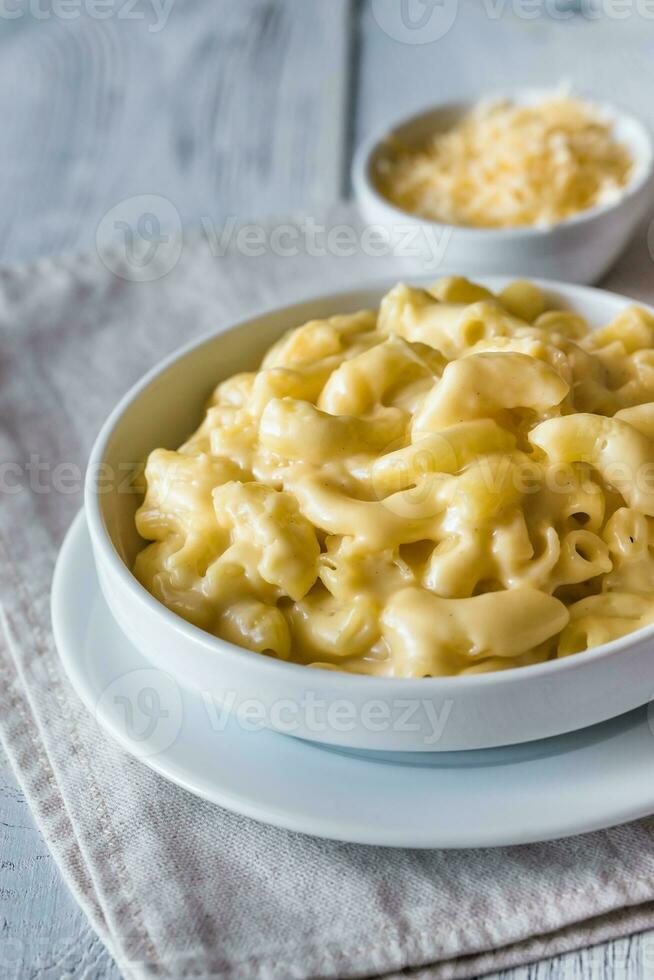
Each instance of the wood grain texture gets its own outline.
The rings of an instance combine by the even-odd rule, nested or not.
[[[530,966],[487,976],[489,980],[647,980],[654,975],[654,963],[652,959],[654,940],[650,933],[622,939],[537,963]]]
[[[244,219],[324,206],[346,186],[351,149],[364,135],[398,115],[427,102],[522,84],[541,84],[566,79],[609,99],[615,95],[654,123],[654,104],[644,83],[654,63],[654,26],[632,16],[618,25],[622,41],[616,44],[616,21],[525,19],[515,15],[512,3],[459,0],[453,27],[434,44],[403,45],[382,29],[368,0],[174,0],[167,22],[146,0],[134,10],[141,19],[113,16],[106,20],[24,17],[0,21],[0,103],[3,121],[3,151],[0,155],[0,258],[6,261],[30,260],[38,255],[92,246],[99,221],[108,209],[134,194],[159,194],[172,201],[183,223],[191,229],[204,216],[219,221],[232,214]],[[38,832],[12,774],[0,758],[0,980],[58,980],[63,977],[118,980],[118,972],[70,896]],[[654,934],[614,942],[495,976],[498,980],[641,980],[654,975]]]
[[[619,20],[601,14],[597,17],[579,16],[563,20],[546,15],[547,1],[536,0],[528,7],[530,17],[517,16],[522,7],[518,0],[445,0],[433,9],[437,18],[442,10],[455,13],[451,28],[432,43],[405,44],[390,35],[399,23],[400,0],[366,0],[361,6],[361,54],[358,72],[358,107],[356,133],[357,141],[403,115],[428,104],[460,98],[478,98],[481,93],[506,92],[519,87],[549,87],[569,83],[576,90],[623,105],[654,127],[654,102],[650,96],[648,83],[654,63],[654,20],[639,16],[635,3],[622,8],[627,15]],[[428,26],[414,31],[417,38],[428,37]],[[557,0],[558,7],[565,8],[564,0]],[[379,95],[383,79],[383,98]],[[585,10],[591,6],[584,0]]]
[[[60,980],[64,977],[87,980],[120,980],[120,974],[103,945],[91,929],[85,917],[70,894],[34,822],[22,793],[0,748],[0,979],[5,980],[22,980],[26,977],[42,980]]]
[[[245,219],[327,204],[340,193],[343,169],[343,110],[346,91],[349,0],[304,3],[298,0],[160,0],[173,4],[168,21],[155,17],[152,5],[144,0],[134,12],[144,19],[114,16],[104,21],[85,16],[68,21],[59,18],[0,20],[0,107],[5,151],[0,156],[0,183],[6,195],[0,215],[0,258],[14,262],[41,254],[90,247],[103,214],[125,198],[145,193],[165,196],[173,203],[186,227],[192,227],[205,215],[219,221],[231,213]],[[120,1],[116,10],[129,9]]]

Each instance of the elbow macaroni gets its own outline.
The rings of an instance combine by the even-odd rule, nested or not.
[[[547,310],[544,295],[530,283],[515,282],[497,295],[462,279],[443,279],[428,291],[398,284],[383,300],[380,310],[310,322],[287,333],[266,355],[259,371],[236,375],[217,386],[200,429],[176,452],[154,449],[145,466],[146,496],[136,515],[138,533],[150,542],[137,557],[135,575],[157,598],[191,623],[255,652],[312,666],[400,677],[451,675],[500,670],[576,653],[654,622],[654,316],[634,306],[595,332],[568,310]]]

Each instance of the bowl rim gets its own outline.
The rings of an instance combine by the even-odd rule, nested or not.
[[[246,649],[207,632],[183,619],[154,597],[139,581],[118,553],[104,522],[96,477],[102,470],[105,453],[117,426],[143,393],[173,365],[224,335],[272,315],[288,314],[289,318],[309,304],[321,304],[337,299],[345,301],[352,296],[353,310],[360,309],[355,298],[365,292],[378,292],[381,296],[399,281],[394,277],[364,280],[345,289],[309,294],[289,304],[264,306],[218,329],[208,331],[164,357],[131,386],[119,400],[101,427],[90,452],[84,483],[84,508],[96,563],[99,555],[103,563],[144,610],[158,617],[175,634],[213,654],[229,657],[257,667],[262,673],[283,671],[299,680],[314,675],[345,691],[353,685],[373,687],[379,693],[406,693],[417,685],[423,694],[450,694],[454,684],[459,689],[481,687],[486,688],[518,681],[542,679],[606,659],[648,637],[654,638],[654,623],[609,642],[568,656],[534,664],[485,673],[414,678],[402,678],[352,673],[280,660]],[[586,298],[634,303],[629,297],[594,287],[532,277],[530,281],[547,292],[559,292],[570,303]],[[500,288],[517,279],[513,276],[481,275],[475,280],[492,288]],[[434,282],[433,276],[410,277],[416,284]],[[654,305],[637,304],[654,315]]]
[[[431,116],[449,111],[463,113],[480,104],[480,99],[466,97],[422,105],[409,114],[396,118],[363,140],[356,151],[352,162],[351,181],[359,204],[366,197],[372,199],[376,207],[386,212],[386,217],[397,222],[413,222],[472,241],[490,243],[491,239],[505,242],[514,239],[543,238],[564,229],[580,226],[625,205],[641,193],[654,179],[654,138],[650,129],[639,117],[621,109],[617,104],[598,100],[579,94],[580,99],[615,121],[625,122],[639,132],[647,151],[641,158],[634,160],[636,171],[617,199],[578,212],[550,226],[542,227],[532,225],[498,228],[460,225],[438,221],[401,209],[388,200],[377,188],[371,174],[371,167],[374,156],[397,130],[418,123]],[[553,90],[531,88],[506,92],[499,92],[482,100],[491,102],[502,99],[516,100],[537,93],[554,95]]]

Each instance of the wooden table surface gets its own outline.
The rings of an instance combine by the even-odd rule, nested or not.
[[[416,107],[436,101],[523,86],[564,82],[630,108],[654,127],[654,5],[643,0],[405,0],[151,0],[95,2],[88,0],[1,3],[0,8],[0,260],[7,263],[28,261],[45,254],[95,247],[105,213],[117,205],[128,214],[132,197],[151,193],[172,203],[174,220],[191,229],[201,223],[319,210],[350,191],[349,171],[353,150],[368,133]],[[0,978],[118,980],[119,973],[68,894],[7,764],[0,765]],[[654,934],[645,934],[502,974],[507,979],[637,978],[654,976]]]

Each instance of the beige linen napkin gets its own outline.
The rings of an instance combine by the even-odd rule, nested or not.
[[[263,255],[252,257],[202,237],[180,251],[163,246],[159,257],[134,265],[133,256],[79,257],[0,272],[0,586],[4,631],[0,641],[0,735],[45,838],[72,890],[126,977],[284,979],[388,976],[411,967],[421,977],[467,977],[654,926],[654,820],[555,843],[504,849],[450,852],[379,849],[322,841],[270,828],[214,807],[169,784],[110,743],[78,701],[61,668],[52,640],[49,618],[49,587],[57,549],[80,503],[79,474],[94,435],[116,398],[147,368],[184,341],[259,306],[375,276],[407,276],[406,260],[358,254],[309,254],[301,232],[295,254],[283,254],[268,241]],[[609,284],[645,299],[654,296],[649,255],[641,239]],[[354,221],[347,209],[330,217],[330,224]]]

